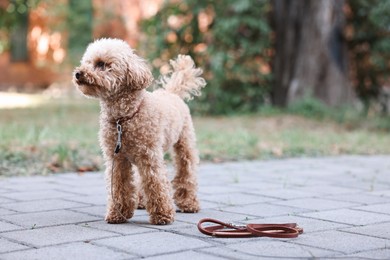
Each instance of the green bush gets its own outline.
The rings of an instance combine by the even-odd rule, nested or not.
[[[350,0],[348,3],[351,11],[347,13],[347,17],[348,25],[346,29],[346,33],[348,46],[351,56],[350,62],[352,70],[352,77],[351,81],[355,89],[358,96],[363,102],[367,113],[369,108],[378,101],[378,98],[381,94],[381,88],[388,83],[390,72],[390,43],[389,39],[390,17],[390,1],[374,0]]]
[[[160,73],[156,70],[170,59],[174,58],[179,54],[189,54],[194,58],[197,65],[204,69],[204,75],[208,83],[201,97],[194,102],[190,103],[195,113],[222,114],[227,114],[257,111],[269,93],[271,76],[270,71],[270,57],[272,52],[270,48],[270,28],[267,18],[270,7],[269,1],[261,0],[220,0],[216,1],[202,0],[185,0],[179,3],[176,1],[166,2],[162,9],[152,18],[143,22],[143,28],[147,35],[146,41],[141,44],[155,67],[155,74]]]
[[[322,102],[319,100],[306,96],[308,97],[305,97],[301,100],[292,104],[288,109],[289,112],[311,118],[323,119],[331,113],[329,108]]]

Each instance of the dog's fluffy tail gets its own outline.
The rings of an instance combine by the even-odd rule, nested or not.
[[[195,96],[201,95],[201,90],[206,84],[205,78],[200,77],[203,71],[199,68],[196,68],[193,60],[190,56],[186,55],[180,55],[174,60],[170,60],[170,64],[173,70],[160,78],[160,83],[164,89],[179,96],[183,99],[190,100]]]

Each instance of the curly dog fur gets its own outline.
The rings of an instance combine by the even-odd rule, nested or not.
[[[200,90],[206,85],[205,81],[201,76],[202,70],[196,67],[190,56],[179,55],[177,59],[170,62],[173,70],[161,78],[160,83],[163,87],[151,92],[145,90],[153,81],[153,77],[147,62],[138,56],[134,52],[126,42],[116,39],[100,39],[90,44],[81,60],[81,65],[74,70],[73,77],[73,82],[85,96],[99,99],[101,108],[99,140],[105,161],[108,192],[108,201],[106,219],[107,223],[122,223],[133,216],[135,209],[145,207],[150,216],[150,223],[155,224],[168,224],[174,221],[175,212],[174,201],[182,212],[198,212],[200,208],[197,196],[197,188],[196,167],[199,161],[193,124],[189,109],[182,99],[190,99],[194,96],[200,95]],[[173,147],[175,154],[176,174],[172,182],[173,193],[167,175],[167,170],[163,158],[164,152]],[[119,119],[122,123],[122,146],[120,151],[114,156],[117,138],[117,132],[116,123]]]

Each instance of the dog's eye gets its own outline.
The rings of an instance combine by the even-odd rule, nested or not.
[[[95,66],[98,68],[103,69],[104,69],[106,64],[102,61],[98,61]]]

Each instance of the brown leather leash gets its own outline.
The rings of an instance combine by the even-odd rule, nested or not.
[[[236,225],[230,223],[226,223],[218,220],[209,218],[205,218],[200,220],[197,226],[200,232],[206,235],[211,236],[223,238],[236,238],[259,237],[288,238],[295,238],[303,233],[303,229],[299,227],[296,223],[272,224],[258,224]],[[213,223],[217,225],[203,227],[202,225],[204,223]]]

